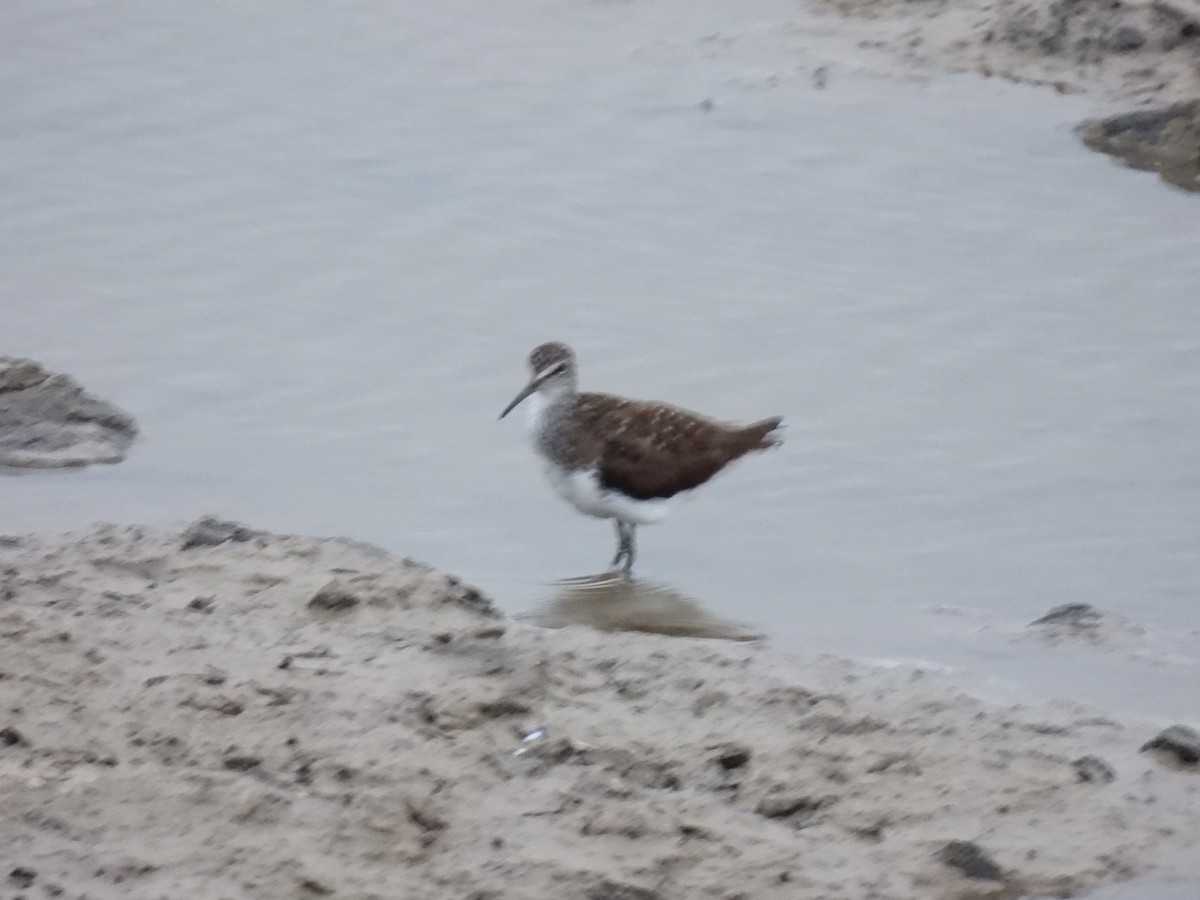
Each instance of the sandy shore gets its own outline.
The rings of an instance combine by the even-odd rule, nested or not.
[[[988,898],[1077,894],[1094,885],[1137,877],[1200,880],[1200,776],[1139,748],[1157,729],[1070,705],[1018,708],[988,706],[920,673],[882,672],[831,658],[792,658],[763,645],[596,632],[576,626],[551,632],[505,620],[478,591],[445,574],[350,540],[278,536],[211,522],[187,529],[103,526],[79,535],[0,538],[0,841],[9,895],[79,897],[587,898],[593,900],[700,898]]]

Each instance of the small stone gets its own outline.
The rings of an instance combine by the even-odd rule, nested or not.
[[[491,719],[525,715],[531,711],[530,705],[514,696],[502,696],[495,699],[482,702],[477,705],[478,712],[485,717]]]
[[[1003,877],[1001,869],[984,850],[972,842],[964,841],[950,841],[937,854],[938,860],[944,864],[959,871],[968,878],[976,880],[1002,881]]]
[[[302,890],[310,894],[318,896],[327,896],[334,893],[333,889],[318,880],[311,878],[306,878],[300,881],[300,886]]]
[[[752,756],[751,751],[748,747],[738,744],[729,744],[721,747],[715,761],[726,771],[731,771],[739,768],[747,764]]]
[[[1174,725],[1164,730],[1141,747],[1142,751],[1153,750],[1167,753],[1175,757],[1179,763],[1190,766],[1200,763],[1200,732],[1185,725]]]
[[[448,599],[470,611],[489,618],[500,618],[501,614],[490,599],[476,588],[468,585],[460,585],[455,579],[451,586],[454,590]]]
[[[17,887],[23,889],[28,888],[33,884],[37,877],[36,871],[23,866],[18,866],[11,870],[8,877]]]
[[[1065,625],[1077,628],[1086,628],[1093,627],[1098,624],[1102,616],[1099,610],[1089,604],[1083,603],[1071,603],[1054,607],[1041,617],[1030,623],[1031,626],[1048,625]]]
[[[1071,764],[1076,774],[1077,781],[1083,783],[1109,784],[1115,780],[1115,772],[1105,761],[1096,756],[1088,755],[1074,760]]]
[[[260,757],[249,755],[232,755],[224,758],[223,763],[224,767],[232,771],[246,772],[257,767],[263,762]]]
[[[587,891],[586,900],[661,900],[662,895],[657,891],[605,879]]]
[[[186,607],[188,610],[206,613],[211,613],[214,606],[214,599],[211,597],[196,597],[189,602]]]
[[[767,818],[786,818],[797,814],[814,812],[830,804],[829,798],[822,798],[806,796],[786,795],[782,796],[772,796],[764,798],[758,803],[755,809],[756,813]]]
[[[181,549],[186,550],[201,547],[213,547],[229,542],[247,542],[260,533],[236,522],[224,520],[211,516],[204,516],[185,530]]]
[[[245,708],[241,702],[227,697],[219,697],[201,707],[209,709],[222,715],[233,717],[242,714]]]
[[[354,608],[362,601],[352,590],[342,583],[336,580],[327,584],[314,595],[307,604],[308,608],[324,612],[344,612]]]
[[[1144,46],[1146,42],[1146,37],[1142,32],[1131,26],[1126,25],[1118,28],[1109,41],[1110,48],[1119,53],[1132,52]]]
[[[8,726],[0,730],[0,746],[7,747],[22,745],[26,745],[27,741],[22,733],[14,727]]]

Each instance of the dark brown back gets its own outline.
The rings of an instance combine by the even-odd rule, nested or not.
[[[641,500],[665,498],[703,484],[732,461],[749,452],[774,446],[780,441],[769,434],[782,422],[777,417],[747,426],[730,425],[666,404],[636,402],[606,394],[578,394],[572,416],[577,429],[574,434],[589,434],[589,445],[574,447],[580,462],[596,463],[602,486]]]

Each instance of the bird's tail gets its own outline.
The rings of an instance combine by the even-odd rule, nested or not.
[[[783,421],[782,417],[771,417],[744,427],[738,432],[739,442],[743,453],[758,450],[764,450],[782,444],[782,435],[773,433],[781,427]]]

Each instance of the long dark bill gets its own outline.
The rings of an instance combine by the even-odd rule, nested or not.
[[[518,405],[538,388],[540,382],[535,380],[526,385],[500,414],[499,418],[502,419]]]

